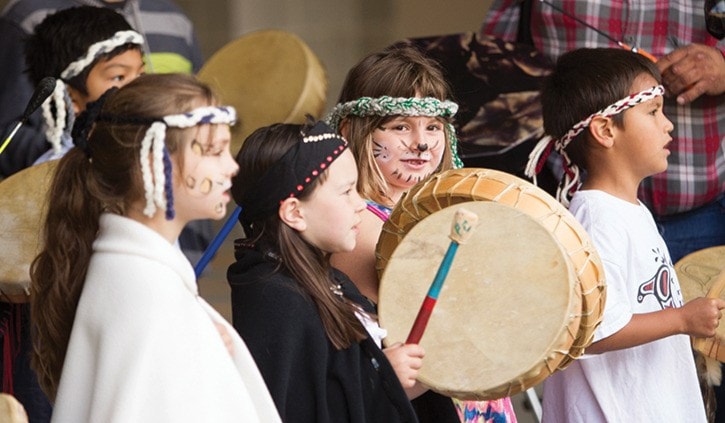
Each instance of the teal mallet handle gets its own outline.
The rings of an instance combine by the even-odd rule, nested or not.
[[[433,281],[423,302],[406,341],[406,344],[418,344],[427,325],[428,321],[437,302],[440,291],[446,278],[452,264],[459,245],[464,243],[469,239],[475,228],[478,219],[477,215],[463,208],[459,208],[455,213],[450,235],[451,241],[442,261],[437,271]]]

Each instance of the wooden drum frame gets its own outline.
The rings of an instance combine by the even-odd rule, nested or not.
[[[606,293],[603,266],[584,229],[564,207],[544,191],[524,180],[506,173],[489,169],[467,168],[442,172],[414,186],[400,201],[383,227],[376,249],[378,273],[380,277],[379,304],[380,325],[389,332],[386,344],[404,341],[448,242],[445,232],[458,205],[479,215],[479,227],[468,243],[460,247],[421,345],[427,350],[419,380],[432,389],[445,395],[466,400],[488,400],[513,395],[539,383],[583,354],[601,320]]]

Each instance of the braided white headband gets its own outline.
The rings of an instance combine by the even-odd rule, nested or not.
[[[536,184],[536,176],[543,166],[552,148],[560,154],[564,160],[564,178],[557,191],[556,197],[563,205],[568,206],[570,197],[580,184],[580,169],[570,159],[565,150],[569,143],[588,127],[594,117],[611,117],[639,104],[664,95],[665,90],[662,84],[649,89],[630,95],[591,115],[576,124],[560,139],[554,139],[549,136],[545,136],[539,141],[530,154],[525,170],[525,175],[531,178]]]
[[[66,121],[69,117],[67,111],[72,109],[72,104],[64,83],[61,79],[56,79],[55,88],[49,97],[43,102],[41,107],[44,120],[46,124],[45,133],[46,139],[51,144],[55,154],[60,154],[61,150],[61,139],[63,134],[67,127],[72,127],[72,121],[66,125]],[[55,107],[55,116],[53,116],[52,107]],[[70,119],[73,120],[73,113],[70,113]]]
[[[344,103],[338,103],[326,117],[325,122],[336,131],[339,131],[340,122],[346,117],[351,115],[360,117],[377,116],[391,116],[400,115],[404,116],[453,117],[458,110],[458,104],[448,100],[442,101],[433,97],[415,98],[382,96],[377,98],[363,97]],[[457,153],[457,138],[453,124],[447,123],[446,128],[451,146],[454,168],[462,168],[463,164]]]
[[[61,75],[61,79],[57,79],[54,91],[42,104],[42,112],[46,125],[45,134],[48,141],[57,155],[61,152],[61,139],[66,128],[72,127],[72,121],[74,117],[72,111],[72,104],[63,80],[67,80],[78,75],[101,55],[111,52],[116,48],[128,43],[142,45],[143,37],[137,32],[130,30],[126,31],[118,31],[109,39],[92,44],[85,55],[68,65]],[[55,108],[55,118],[52,112],[52,108]]]
[[[233,125],[237,118],[235,108],[228,106],[215,107],[209,106],[195,109],[187,113],[168,115],[152,123],[147,130],[141,143],[140,156],[141,167],[146,203],[143,213],[148,217],[152,217],[156,211],[157,207],[168,212],[165,193],[169,197],[171,188],[166,186],[167,182],[167,175],[170,175],[170,170],[164,167],[165,145],[166,127],[187,128],[204,124],[222,124]],[[151,171],[152,165],[154,171],[152,176]]]
[[[143,37],[137,32],[130,30],[116,32],[111,38],[97,42],[91,45],[84,56],[69,64],[61,74],[62,79],[67,80],[76,76],[82,72],[85,68],[96,60],[100,56],[110,52],[122,45],[129,44],[143,45]]]

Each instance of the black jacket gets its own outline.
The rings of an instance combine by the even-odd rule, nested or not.
[[[229,267],[227,276],[232,290],[233,325],[243,338],[256,362],[284,422],[417,422],[416,416],[408,399],[385,355],[370,338],[343,350],[336,350],[327,338],[317,310],[311,299],[299,289],[297,284],[289,274],[283,271],[275,272],[276,262],[267,259],[256,251],[247,250],[237,255],[237,261]],[[345,296],[360,296],[359,292],[343,273],[335,271],[334,276],[343,287]]]

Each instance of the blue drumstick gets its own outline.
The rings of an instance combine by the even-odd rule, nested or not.
[[[199,278],[201,274],[231,231],[235,224],[241,211],[241,207],[237,206],[232,213],[219,232],[212,241],[209,246],[195,266],[194,270],[197,278]]]

